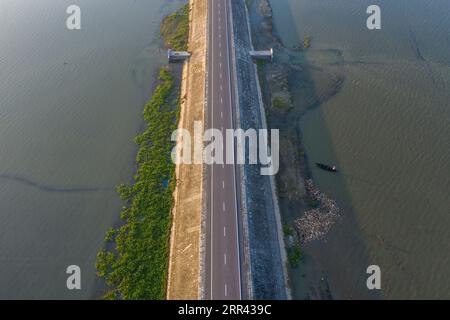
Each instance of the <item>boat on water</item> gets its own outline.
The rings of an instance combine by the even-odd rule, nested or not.
[[[316,163],[317,167],[323,170],[330,172],[338,172],[338,171],[337,167],[333,165],[333,166],[328,165],[320,163]]]

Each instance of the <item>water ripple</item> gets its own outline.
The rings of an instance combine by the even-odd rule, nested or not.
[[[57,186],[47,185],[33,180],[27,177],[10,174],[1,173],[0,176],[0,180],[17,182],[28,186],[36,188],[42,191],[48,192],[61,193],[84,193],[104,191],[114,191],[114,187],[71,187]]]

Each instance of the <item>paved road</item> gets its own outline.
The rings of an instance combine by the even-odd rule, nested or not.
[[[207,209],[206,238],[205,283],[205,298],[215,300],[242,299],[240,244],[239,236],[240,220],[236,190],[237,177],[234,165],[216,164],[207,167]],[[234,128],[233,119],[234,85],[232,85],[231,50],[231,43],[230,32],[231,24],[229,19],[230,9],[228,0],[209,0],[209,10],[208,69],[208,120],[205,128],[214,128],[222,131],[225,138],[225,130]]]

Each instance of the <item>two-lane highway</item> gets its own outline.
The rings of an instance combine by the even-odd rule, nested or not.
[[[205,268],[205,298],[213,300],[242,299],[241,268],[239,225],[240,221],[237,196],[237,177],[234,165],[222,164],[218,158],[219,162],[207,167],[207,206]],[[233,114],[234,90],[231,63],[230,13],[229,0],[210,0],[209,5],[208,20],[209,35],[208,44],[208,112],[206,129],[213,128],[222,131],[224,138],[226,129],[234,129]]]

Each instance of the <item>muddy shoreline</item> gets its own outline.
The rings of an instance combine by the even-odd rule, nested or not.
[[[255,49],[274,48],[275,58],[273,64],[258,64],[258,70],[269,128],[280,129],[280,171],[276,178],[280,208],[282,214],[288,253],[292,264],[289,270],[293,299],[337,299],[350,297],[346,290],[329,281],[329,267],[322,261],[327,258],[327,253],[316,254],[322,251],[329,251],[346,244],[338,243],[331,246],[327,246],[328,236],[340,223],[347,223],[349,227],[355,229],[352,216],[344,222],[338,216],[347,214],[346,210],[321,212],[320,207],[330,208],[326,206],[317,205],[313,189],[307,187],[312,183],[312,174],[307,155],[303,147],[300,120],[308,111],[318,107],[323,103],[337,95],[345,82],[343,51],[334,48],[317,50],[313,47],[306,49],[301,42],[293,48],[287,48],[283,43],[274,26],[272,9],[268,0],[248,0],[247,4],[252,25],[252,33]],[[362,298],[368,298],[359,284],[358,289],[349,291]],[[321,195],[326,203],[339,206],[325,195]],[[300,244],[301,258],[295,250]],[[298,226],[307,221],[309,226]],[[295,263],[295,259],[300,259],[299,264]]]

